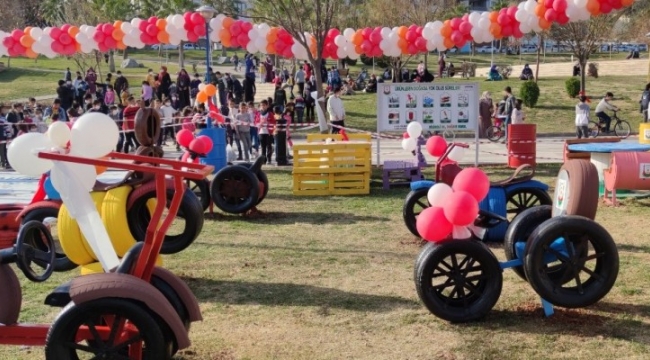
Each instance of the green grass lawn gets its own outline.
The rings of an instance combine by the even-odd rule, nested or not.
[[[608,296],[591,308],[571,310],[559,309],[554,317],[544,319],[538,297],[528,284],[509,271],[504,271],[504,285],[500,300],[484,321],[461,325],[449,324],[430,314],[419,301],[413,283],[413,264],[422,244],[409,234],[402,221],[401,208],[407,189],[381,190],[378,173],[370,195],[343,197],[296,197],[291,194],[291,175],[287,171],[269,170],[271,189],[268,197],[260,206],[261,216],[253,218],[221,215],[206,218],[203,231],[195,243],[182,253],[164,257],[165,267],[184,278],[199,299],[205,321],[193,324],[190,333],[192,347],[179,355],[179,359],[193,360],[274,359],[555,359],[643,359],[650,351],[650,275],[647,270],[650,254],[646,226],[650,211],[650,200],[628,201],[620,208],[600,207],[597,219],[613,236],[620,252],[620,270],[617,283]],[[43,284],[28,283],[20,274],[24,294],[21,321],[51,321],[58,311],[42,305],[45,295],[59,284],[79,273],[74,271],[57,275]],[[44,358],[42,348],[1,346],[0,359],[33,360]],[[559,165],[545,165],[538,168],[538,179],[553,186]],[[507,177],[511,169],[485,168],[493,181]],[[499,260],[505,259],[500,245],[491,245]]]

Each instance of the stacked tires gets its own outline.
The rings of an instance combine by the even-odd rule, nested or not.
[[[268,193],[269,187],[268,178],[261,168],[266,159],[264,156],[260,156],[254,163],[248,164],[228,166],[218,171],[214,178],[210,184],[210,189],[211,197],[215,205],[221,210],[228,213],[237,214],[242,214],[247,212],[263,201]]]
[[[503,281],[502,268],[512,267],[521,278],[527,281],[539,296],[553,305],[568,308],[579,308],[591,305],[602,299],[612,288],[617,278],[619,267],[619,259],[616,246],[610,234],[594,220],[598,204],[598,179],[595,167],[587,160],[571,160],[562,167],[558,176],[553,204],[530,208],[517,215],[508,228],[504,243],[507,262],[500,264],[492,252],[478,240],[450,240],[440,243],[428,243],[416,259],[414,277],[418,295],[425,305],[434,315],[451,322],[466,322],[484,318],[496,303],[500,295]]]

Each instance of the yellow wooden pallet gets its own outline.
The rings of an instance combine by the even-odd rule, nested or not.
[[[307,134],[307,142],[310,143],[319,142],[323,142],[329,138],[335,141],[339,142],[343,140],[342,135],[338,134]],[[371,142],[371,134],[365,133],[353,133],[351,134],[347,134],[349,141],[358,142]]]
[[[371,147],[370,143],[339,142],[330,144],[318,143],[296,144],[293,148],[293,191],[294,195],[338,195],[369,194],[370,188],[371,158]]]

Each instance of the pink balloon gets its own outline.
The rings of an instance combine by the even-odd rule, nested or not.
[[[192,16],[193,13],[189,12],[185,12],[183,16],[186,24],[188,24],[193,25]]]
[[[52,28],[50,35],[52,39],[58,39],[61,35],[62,31],[58,28]]]
[[[453,182],[452,188],[456,191],[464,191],[469,193],[479,202],[485,198],[489,192],[490,188],[490,182],[488,176],[481,170],[474,167],[464,169],[459,173],[458,173]]]
[[[502,26],[506,26],[510,24],[511,20],[511,18],[505,13],[503,13],[499,15],[497,20],[500,25]]]
[[[436,135],[431,137],[427,140],[426,147],[427,150],[430,155],[435,157],[439,157],[443,155],[447,148],[447,143],[445,139],[441,136]]]
[[[340,34],[340,31],[338,29],[334,28],[328,31],[327,36],[328,37],[332,39],[333,39]]]
[[[569,19],[566,13],[559,13],[556,20],[560,25],[564,25],[568,23],[569,21]]]
[[[151,24],[147,26],[146,31],[147,34],[153,37],[157,36],[158,30],[158,29],[155,25],[151,25]]]
[[[244,33],[240,33],[237,38],[238,43],[243,47],[246,47],[250,40],[249,39],[248,35]]]
[[[213,146],[213,142],[210,137],[209,137],[205,135],[201,135],[196,138],[196,140],[200,140],[200,141],[204,142],[204,143],[206,147],[206,154],[210,152],[212,150]]]
[[[479,210],[478,201],[469,193],[465,191],[454,191],[449,197],[443,209],[446,218],[451,224],[459,226],[467,226],[472,224],[476,218]]]
[[[518,39],[522,38],[525,35],[521,32],[520,27],[514,27],[513,36]],[[568,18],[567,19],[568,21]]]
[[[612,6],[608,3],[601,2],[600,11],[604,14],[608,14],[613,10]]]
[[[21,44],[16,42],[12,47],[12,49],[16,54],[20,55],[24,54],[25,50],[25,49]]]
[[[12,37],[7,37],[5,38],[4,38],[2,43],[5,47],[9,49],[10,48],[14,46],[12,45],[16,42],[15,41]]]
[[[195,152],[195,153],[203,155],[207,153],[207,146],[206,142],[203,141],[198,139],[192,139],[189,144],[189,150]]]
[[[149,24],[148,22],[144,21],[143,21],[139,23],[138,27],[141,32],[146,32],[146,29]]]
[[[408,54],[413,55],[417,54],[418,52],[418,48],[413,44],[409,44],[408,47],[407,52],[408,50]]]
[[[104,44],[110,49],[115,49],[117,46],[117,44],[116,40],[111,37],[106,37],[104,41]]]
[[[470,34],[472,29],[472,25],[468,22],[463,22],[460,26],[459,28],[460,32],[464,35]]]
[[[176,139],[178,143],[179,144],[184,147],[189,147],[193,139],[194,141],[194,136],[192,132],[186,129],[181,129],[176,135]]]
[[[73,44],[67,44],[69,45],[65,45],[64,49],[64,53],[67,55],[72,55],[76,53],[76,46]]]
[[[514,31],[512,26],[503,26],[502,29],[502,36],[504,37],[508,37],[513,35]]]
[[[451,39],[454,44],[458,44],[464,41],[464,38],[460,31],[456,31],[452,33],[451,38]]]
[[[372,28],[364,28],[362,31],[362,35],[364,39],[369,39],[370,36],[372,32]]]
[[[416,28],[416,32],[418,36],[422,36],[423,28],[424,27],[419,26]]]
[[[198,25],[194,26],[194,27],[192,32],[200,36],[203,35],[205,35],[206,30],[204,26]],[[235,35],[231,33],[231,34],[234,38]]]
[[[547,8],[552,8],[553,6],[553,4],[555,0],[544,0],[544,6]]]
[[[157,22],[158,18],[155,16],[153,16],[148,19],[147,20],[148,23],[151,24],[155,25]]]
[[[113,30],[114,32],[114,27],[110,24],[104,24],[102,31],[103,31],[106,36],[112,36]]]
[[[197,42],[200,36],[193,32],[189,32],[187,35],[189,41],[193,43]]]
[[[64,45],[70,45],[72,42],[72,38],[66,33],[62,33],[60,37],[59,36],[59,41]]]
[[[231,25],[230,30],[230,32],[233,37],[234,37],[238,36],[241,31],[240,21],[236,21]]]
[[[413,42],[416,40],[417,36],[417,34],[415,30],[410,30],[408,31],[407,32],[405,38],[408,42]]]
[[[63,53],[64,49],[64,47],[60,42],[56,41],[54,41],[53,43],[52,41],[51,47],[52,51],[58,54],[59,54]]]
[[[404,132],[403,135],[403,139],[407,139],[410,138],[410,134],[409,136],[408,132]]]
[[[507,8],[507,15],[511,18],[515,18],[516,13],[518,10],[518,8],[514,6]]]
[[[193,24],[196,25],[205,25],[205,19],[199,13],[195,12],[190,15],[190,19]]]
[[[544,18],[549,22],[553,22],[557,20],[557,12],[551,8],[550,8],[546,10]],[[602,10],[602,5],[601,8]]]
[[[99,31],[97,31],[93,36],[93,40],[94,40],[98,43],[102,43],[106,37],[103,32]],[[55,39],[54,36],[53,39]]]
[[[420,50],[422,51],[426,51],[426,41],[424,38],[420,37],[418,37],[415,42],[415,46]]]
[[[555,0],[553,4],[553,8],[556,12],[561,13],[565,12],[567,8],[568,5],[566,0]]]
[[[364,53],[369,53],[372,49],[372,45],[369,40],[364,40],[361,45],[361,49],[362,49]]]
[[[416,221],[416,227],[421,237],[428,241],[434,242],[438,242],[447,238],[451,233],[453,229],[453,225],[448,221],[442,208],[438,207],[430,207],[423,210],[418,217]]]
[[[253,26],[252,23],[248,22],[243,22],[242,25],[242,29],[247,33],[251,30]]]
[[[462,20],[459,18],[453,18],[450,23],[453,30],[458,30],[461,24],[462,24]]]
[[[381,33],[374,31],[375,32],[371,33],[370,38],[369,38],[371,42],[375,44],[379,44],[382,41],[382,37]],[[408,40],[408,37],[407,38]]]

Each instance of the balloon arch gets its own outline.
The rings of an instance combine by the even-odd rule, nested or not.
[[[386,27],[366,28],[356,30],[348,28],[341,33],[337,28],[328,31],[323,51],[323,58],[337,59],[347,57],[355,59],[362,55],[369,57],[411,55],[434,50],[444,51],[455,46],[462,47],[468,42],[484,43],[508,37],[521,38],[527,33],[549,29],[553,23],[564,24],[575,21],[580,21],[632,5],[635,0],[528,0],[514,6],[491,12],[473,12],[451,20],[430,22],[423,26],[414,25],[390,28]],[[178,45],[182,41],[195,42],[206,34],[206,20],[198,13],[187,12],[183,15],[171,15],[166,18],[133,19],[129,22],[121,21],[100,24],[96,26],[82,25],[78,27],[68,24],[58,27],[16,29],[10,33],[0,32],[0,56],[37,58],[40,54],[50,58],[58,56],[68,56],[78,53],[89,53],[95,50],[102,52],[129,47],[142,48],[147,45],[162,44]],[[256,24],[219,15],[209,21],[211,41],[220,42],[226,47],[243,48],[252,53],[260,52],[289,58],[308,59],[307,51],[316,54],[316,42],[312,35],[306,34],[308,49],[301,45],[284,28],[270,27],[267,23]]]

